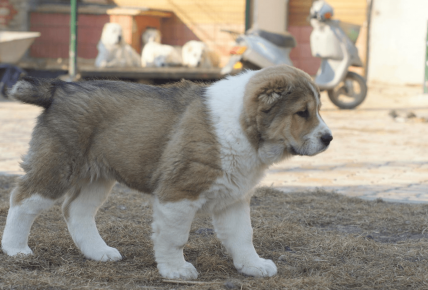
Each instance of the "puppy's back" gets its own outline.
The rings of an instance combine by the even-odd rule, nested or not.
[[[20,101],[40,106],[46,109],[39,117],[33,136],[32,144],[38,144],[29,150],[38,151],[48,147],[53,148],[50,153],[60,157],[65,166],[73,162],[74,174],[94,176],[104,172],[117,180],[146,192],[153,190],[149,185],[151,177],[157,167],[167,143],[183,115],[191,104],[203,102],[205,86],[184,81],[178,84],[160,87],[117,81],[94,81],[71,83],[55,80],[25,78],[17,83],[11,90],[10,95]],[[79,164],[75,164],[75,160],[79,160]]]

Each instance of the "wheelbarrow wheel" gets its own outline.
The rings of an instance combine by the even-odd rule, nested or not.
[[[333,89],[327,91],[329,98],[332,102],[334,104],[341,109],[353,109],[359,105],[365,100],[367,93],[367,86],[366,81],[363,77],[356,73],[352,72],[348,72],[345,78],[338,86]]]

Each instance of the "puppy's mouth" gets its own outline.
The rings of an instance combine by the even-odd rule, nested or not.
[[[288,151],[293,155],[298,155],[302,156],[302,154],[298,153],[294,147],[292,146],[291,145]]]
[[[313,156],[318,155],[318,154],[323,152],[326,151],[329,146],[328,145],[314,152],[307,152],[303,153],[299,152],[292,146],[290,146],[288,150],[291,155],[296,156]]]

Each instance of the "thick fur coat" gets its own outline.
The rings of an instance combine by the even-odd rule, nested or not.
[[[2,240],[2,249],[7,255],[33,254],[27,243],[31,224],[40,212],[52,206],[56,200],[65,197],[63,213],[74,242],[86,257],[99,261],[120,260],[121,256],[118,250],[107,245],[98,233],[94,217],[116,181],[145,193],[153,194],[153,236],[155,257],[160,274],[164,277],[174,279],[196,279],[198,274],[194,266],[185,261],[182,250],[188,238],[190,227],[196,212],[201,211],[211,214],[217,236],[228,250],[238,271],[251,276],[273,276],[278,271],[272,261],[259,257],[253,246],[249,201],[254,187],[262,177],[269,165],[295,155],[315,155],[327,149],[332,138],[331,132],[319,115],[320,105],[319,92],[310,77],[300,70],[284,65],[256,71],[249,71],[208,85],[186,82],[160,87],[112,81],[92,81],[76,83],[28,78],[23,79],[12,88],[10,95],[23,102],[34,104],[45,108],[34,129],[29,151],[23,160],[22,167],[26,173],[11,194],[10,207]]]

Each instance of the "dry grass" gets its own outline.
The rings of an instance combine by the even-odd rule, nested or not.
[[[37,219],[30,235],[29,244],[36,255],[29,257],[11,258],[0,253],[0,288],[27,289],[186,289],[411,289],[428,289],[428,241],[427,220],[428,205],[391,204],[380,201],[371,202],[349,198],[332,193],[322,191],[285,194],[270,188],[259,188],[252,202],[252,215],[255,247],[262,257],[273,259],[278,267],[278,275],[272,278],[256,279],[238,274],[224,249],[212,233],[212,227],[207,217],[197,217],[193,225],[189,241],[185,249],[186,258],[195,265],[200,273],[199,284],[185,284],[165,283],[158,274],[153,256],[150,234],[151,210],[147,203],[147,197],[117,184],[109,200],[101,209],[97,217],[99,229],[108,244],[118,248],[124,257],[123,261],[104,263],[91,261],[84,258],[75,247],[68,233],[58,205]],[[16,177],[0,177],[0,232],[3,232],[8,206],[8,196]]]

